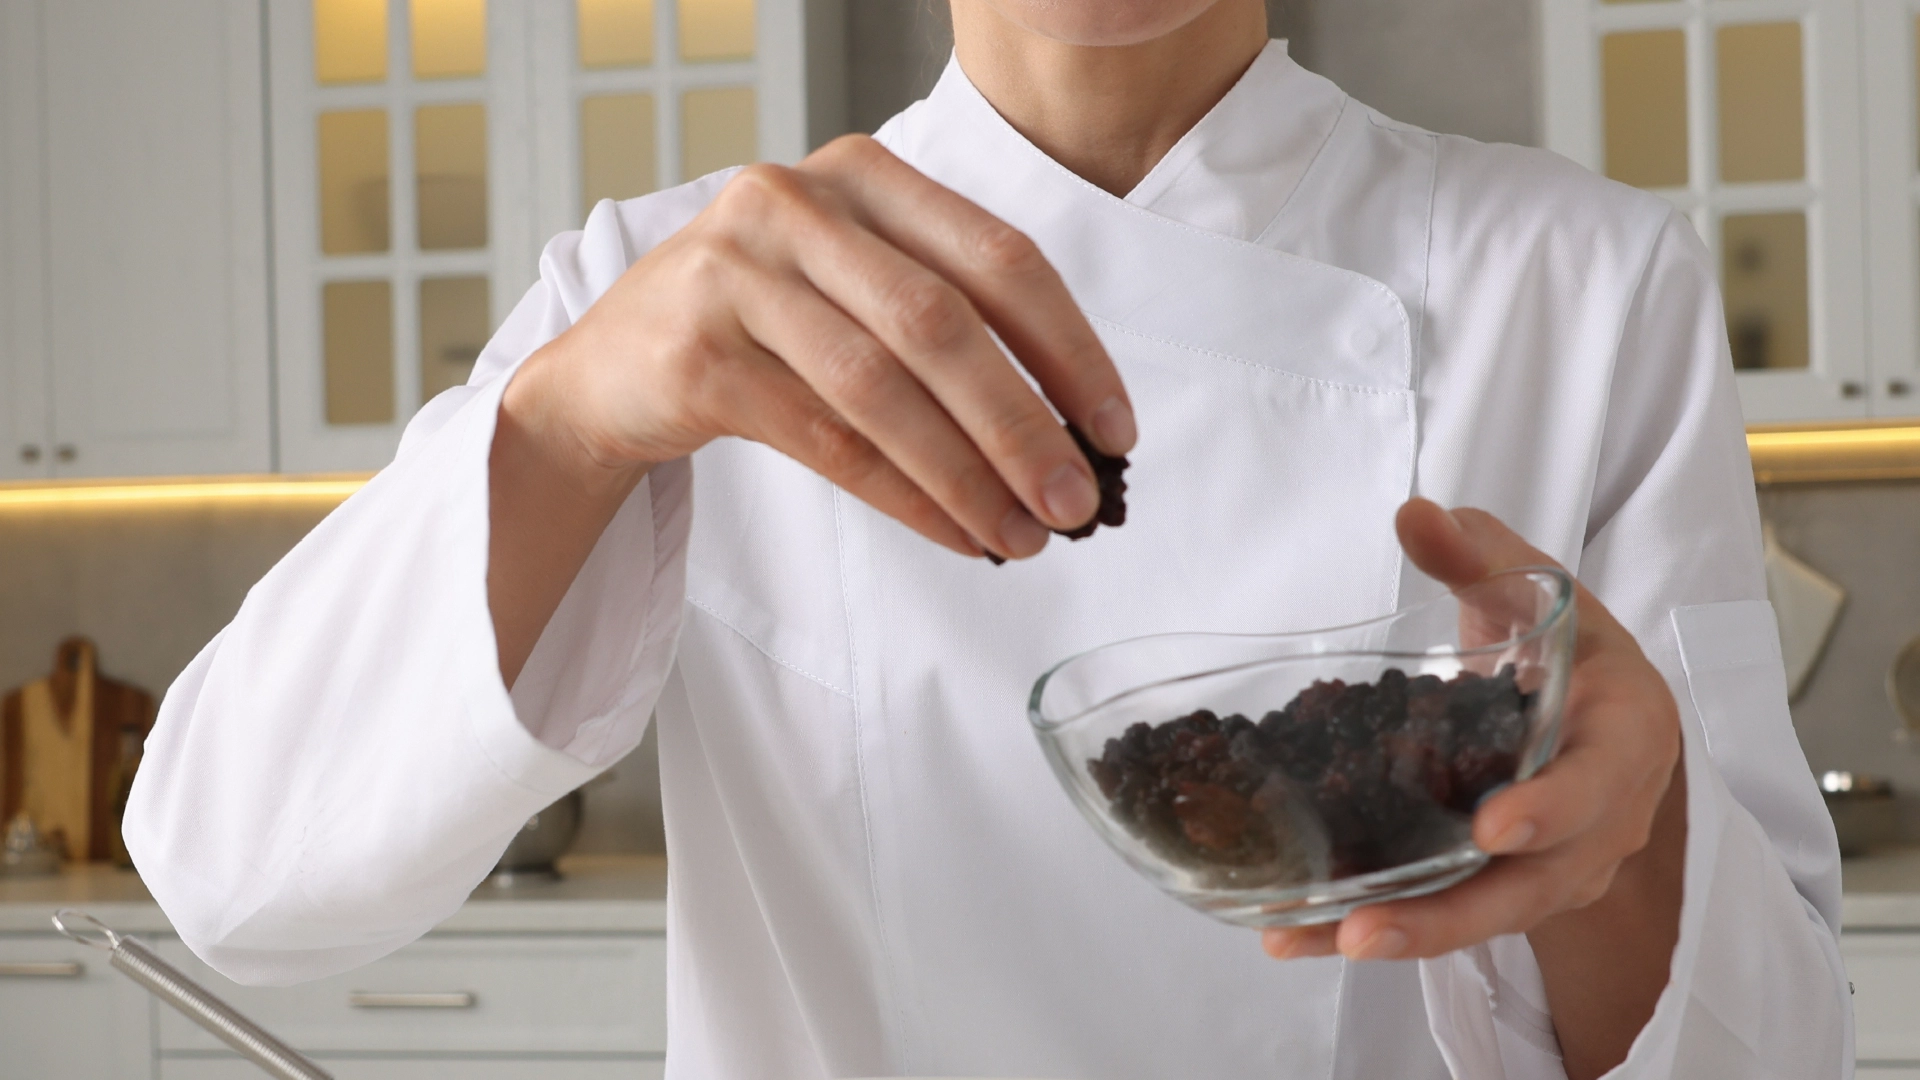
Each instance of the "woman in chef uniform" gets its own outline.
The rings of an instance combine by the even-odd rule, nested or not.
[[[741,1080],[914,1074],[1081,1078],[1268,1077],[1839,1077],[1852,1069],[1835,843],[1789,723],[1727,344],[1708,258],[1684,216],[1546,153],[1435,135],[1391,122],[1295,64],[1266,34],[1261,0],[952,0],[957,56],[933,92],[869,138],[838,140],[793,169],[759,165],[593,211],[584,230],[551,241],[532,290],[479,359],[471,384],[424,407],[389,466],[272,570],[169,692],[127,815],[128,849],[187,945],[236,980],[280,984],[344,971],[404,946],[457,908],[525,818],[629,753],[657,714],[670,861],[670,1077]],[[1335,927],[1257,935],[1196,916],[1133,875],[1078,819],[1032,743],[1022,703],[1036,674],[1077,650],[1146,632],[1297,630],[1375,617],[1501,567],[1555,560],[1583,579],[1580,647],[1562,755],[1541,775],[1486,802],[1474,825],[1494,864],[1442,895],[1362,909]],[[1132,453],[1130,521],[1073,546],[1047,538],[1094,515],[1091,472],[1054,412],[1110,454]]]

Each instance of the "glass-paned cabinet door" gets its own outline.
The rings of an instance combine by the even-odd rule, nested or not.
[[[543,233],[578,228],[598,202],[637,197],[729,167],[761,160],[793,162],[806,152],[804,14],[801,0],[556,0],[535,24],[533,78],[539,145],[536,162]]]
[[[432,396],[466,381],[485,342],[537,277],[539,249],[555,233],[579,227],[593,203],[641,195],[715,169],[759,159],[796,160],[806,149],[802,0],[268,0],[272,71],[281,466],[288,471],[370,470],[389,461],[406,422]]]
[[[1920,0],[1862,0],[1863,43],[1862,72],[1865,106],[1867,240],[1870,290],[1873,413],[1878,417],[1920,416],[1920,61]]]
[[[427,399],[464,381],[494,328],[535,275],[525,36],[529,0],[269,0],[275,224],[280,468],[295,472],[374,469],[390,460],[404,425]]]
[[[1871,406],[1860,157],[1861,124],[1856,0],[1546,0],[1544,73],[1548,146],[1616,180],[1656,192],[1689,216],[1705,240],[1720,274],[1731,354],[1747,416],[1753,422],[1865,417]]]

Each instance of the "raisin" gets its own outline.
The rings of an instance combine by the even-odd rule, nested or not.
[[[1095,448],[1076,426],[1067,425],[1067,429],[1086,458],[1093,471],[1099,494],[1099,505],[1093,519],[1073,530],[1055,530],[1058,534],[1073,540],[1084,539],[1092,535],[1099,526],[1119,527],[1125,523],[1127,512],[1125,497],[1127,486],[1123,476],[1130,463],[1126,457],[1106,455]]]

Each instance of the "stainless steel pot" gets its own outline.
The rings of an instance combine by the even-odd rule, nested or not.
[[[1896,803],[1892,783],[1882,778],[1842,771],[1828,771],[1820,775],[1819,782],[1828,809],[1833,818],[1841,852],[1845,856],[1858,855],[1891,842],[1897,837],[1898,827]]]
[[[579,830],[584,806],[584,792],[575,790],[530,818],[509,844],[488,880],[496,884],[509,884],[516,879],[533,878],[556,879],[559,875],[554,862],[570,848]]]

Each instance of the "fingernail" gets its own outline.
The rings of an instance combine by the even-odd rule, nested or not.
[[[1495,838],[1486,849],[1490,854],[1506,854],[1522,849],[1532,840],[1536,833],[1536,827],[1532,822],[1523,820],[1509,826]]]
[[[1378,931],[1364,942],[1351,958],[1361,960],[1383,960],[1396,958],[1404,954],[1408,947],[1408,938],[1404,932],[1396,928],[1389,927]]]
[[[1099,491],[1083,471],[1071,464],[1062,464],[1043,483],[1041,495],[1047,511],[1054,521],[1064,528],[1075,528],[1090,520],[1099,506]]]
[[[1111,455],[1124,455],[1133,448],[1137,440],[1136,422],[1130,406],[1120,397],[1112,397],[1096,408],[1091,417],[1092,434],[1101,451]]]
[[[1050,531],[1023,508],[1017,506],[1004,517],[1000,530],[1001,541],[1008,552],[1016,558],[1024,558],[1038,553],[1048,543]]]

